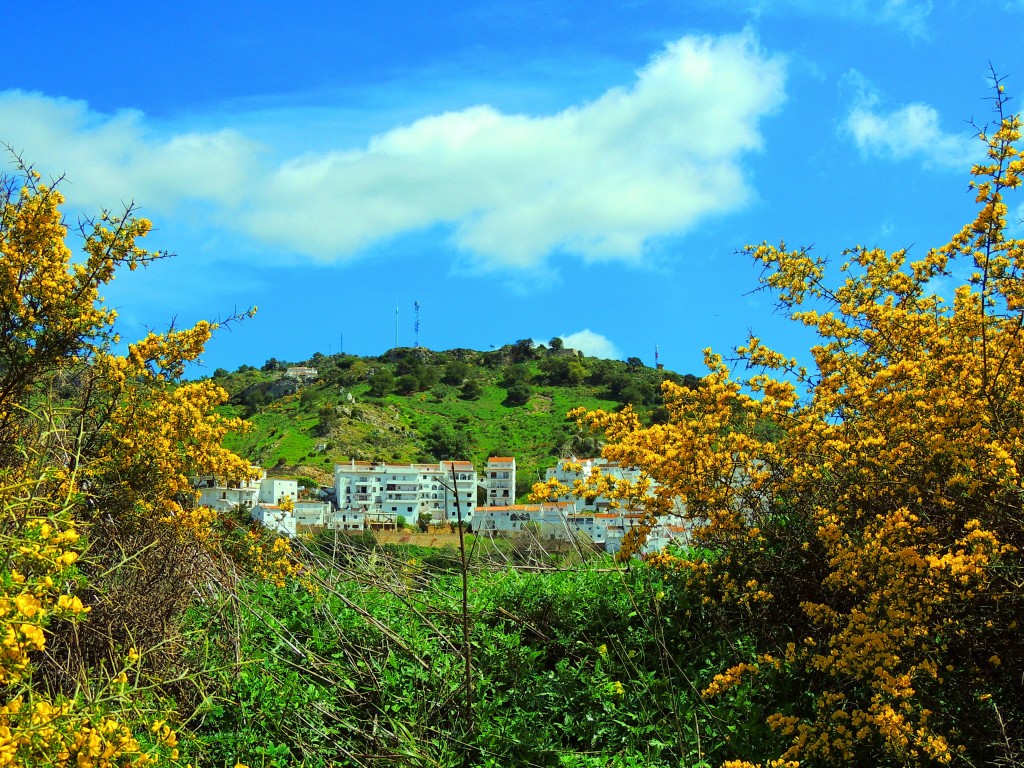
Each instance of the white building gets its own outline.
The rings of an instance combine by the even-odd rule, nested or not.
[[[577,480],[584,480],[593,474],[599,474],[614,480],[634,482],[638,479],[641,473],[639,469],[622,467],[618,463],[602,458],[579,458],[572,457],[559,460],[555,467],[546,469],[545,480],[554,479],[571,489]],[[588,510],[609,511],[611,501],[604,495],[597,496],[590,504],[583,499],[568,493],[560,496],[558,501],[575,501],[579,510]]]
[[[330,510],[330,504],[298,502],[298,485],[295,479],[268,478],[265,471],[259,470],[256,479],[239,481],[228,481],[221,477],[205,476],[193,480],[193,486],[197,493],[197,503],[202,506],[208,506],[220,512],[228,512],[237,508],[248,509],[251,518],[267,527],[294,537],[297,523],[318,517],[323,518]],[[286,498],[297,508],[292,512],[286,512],[279,507]],[[310,506],[297,515],[300,504],[316,505],[316,509]]]
[[[431,522],[438,523],[452,522],[460,518],[465,522],[471,522],[475,510],[477,474],[470,461],[447,461],[436,464],[413,464],[403,465],[352,461],[335,466],[335,491],[338,511],[342,513],[357,511],[362,513],[367,527],[392,527],[401,515],[410,524],[415,524],[422,514],[429,515]]]
[[[296,518],[294,512],[286,511],[278,506],[262,502],[258,502],[250,511],[250,517],[265,527],[293,538],[296,534]]]
[[[539,533],[546,535],[554,535],[566,528],[566,519],[576,511],[572,502],[545,502],[536,504],[495,505],[477,508],[472,525],[475,532],[513,533],[522,530],[531,522],[535,525]]]
[[[365,519],[363,511],[358,508],[342,509],[334,510],[328,519],[326,526],[329,530],[350,531],[362,531],[365,527]]]
[[[318,372],[316,368],[303,366],[293,366],[288,368],[284,374],[286,378],[290,378],[297,379],[301,381],[309,381],[317,378]]]
[[[238,481],[227,481],[224,477],[206,476],[192,480],[193,486],[197,492],[197,505],[202,506],[207,506],[221,512],[227,512],[237,507],[251,509],[258,500],[261,483],[266,479],[266,472],[259,469],[259,474],[255,479]]]
[[[280,505],[286,497],[294,503],[298,500],[298,482],[294,479],[270,477],[261,480],[258,499],[262,503],[276,505]]]
[[[516,494],[516,462],[514,457],[489,457],[484,473],[484,487],[486,495],[486,505],[491,506],[507,506],[515,504]]]
[[[301,500],[294,503],[294,514],[297,525],[308,526],[326,527],[333,513],[331,504],[327,502],[307,500]]]

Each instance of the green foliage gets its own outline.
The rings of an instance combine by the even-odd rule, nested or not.
[[[466,400],[476,400],[483,394],[484,390],[481,384],[476,379],[469,379],[462,385],[459,396]]]
[[[516,363],[505,368],[503,374],[503,379],[501,385],[507,388],[520,383],[529,383],[532,377],[530,367],[523,363]]]
[[[390,370],[384,367],[379,367],[372,372],[368,377],[369,387],[369,394],[375,397],[382,397],[395,390],[396,384],[395,376]]]
[[[517,383],[508,388],[505,401],[505,405],[513,407],[523,405],[529,401],[532,394],[532,391],[529,385],[524,383]]]
[[[437,460],[459,459],[464,460],[471,455],[472,438],[467,431],[453,429],[449,424],[435,423],[424,436],[427,451]]]
[[[451,360],[446,364],[442,380],[446,383],[455,386],[461,385],[469,375],[470,371],[469,364],[461,360]]]
[[[397,380],[395,388],[398,393],[404,395],[408,395],[421,389],[421,384],[416,375],[410,373],[400,376]]]
[[[237,675],[225,674],[214,680],[186,758],[198,763],[321,766],[374,764],[367,756],[392,755],[400,765],[505,766],[644,766],[713,765],[760,747],[773,736],[757,725],[766,696],[751,688],[709,708],[695,689],[718,663],[749,656],[749,646],[720,626],[698,599],[663,584],[660,574],[639,566],[629,572],[603,568],[544,573],[488,569],[470,572],[468,584],[472,690],[466,697],[458,552],[436,568],[428,562],[439,551],[405,546],[394,551],[348,548],[343,537],[327,560],[309,553],[308,589],[296,582],[281,588],[254,582],[241,583],[237,605],[240,626],[228,633],[222,624],[223,608],[211,603],[194,611],[195,626],[205,638],[202,653],[225,660],[237,650],[253,663]]]

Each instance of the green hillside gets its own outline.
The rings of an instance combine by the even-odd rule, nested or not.
[[[328,483],[335,464],[353,459],[404,462],[467,458],[479,466],[491,455],[515,455],[519,466],[519,490],[521,496],[553,460],[570,453],[593,454],[599,450],[594,436],[581,432],[565,413],[578,406],[615,410],[630,402],[650,421],[663,419],[659,384],[666,378],[695,385],[697,379],[643,366],[637,358],[626,362],[586,357],[558,346],[534,346],[527,339],[489,352],[460,349],[438,352],[422,348],[398,348],[377,357],[315,354],[310,360],[287,362],[270,359],[259,368],[243,366],[233,373],[219,369],[213,376],[232,396],[221,412],[247,419],[249,431],[228,436],[227,447],[278,474],[308,476]],[[316,368],[316,378],[301,383],[285,374],[290,365]]]

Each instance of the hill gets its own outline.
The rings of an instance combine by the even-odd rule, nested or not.
[[[222,414],[244,418],[250,429],[227,435],[226,447],[278,474],[309,477],[320,482],[330,482],[334,464],[354,459],[405,462],[466,458],[480,466],[491,455],[514,455],[520,468],[518,493],[521,497],[554,460],[567,454],[596,454],[600,448],[596,438],[566,419],[566,412],[579,406],[615,410],[630,402],[649,423],[665,419],[659,385],[666,378],[696,386],[697,378],[648,367],[635,358],[627,362],[589,357],[559,346],[534,345],[527,339],[489,352],[461,349],[434,352],[425,348],[395,348],[378,357],[317,354],[307,360],[288,363],[271,358],[258,369],[245,364],[232,373],[219,368],[212,377],[230,393],[230,403],[221,407]],[[315,378],[288,374],[289,367],[315,368]]]

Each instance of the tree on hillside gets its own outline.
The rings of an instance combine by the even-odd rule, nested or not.
[[[532,391],[529,385],[525,383],[517,383],[508,388],[506,397],[504,404],[508,406],[518,406],[527,403],[532,395]]]
[[[479,381],[475,379],[467,379],[461,388],[460,393],[460,398],[467,400],[477,400],[483,393],[483,388]]]
[[[472,442],[467,431],[462,429],[456,430],[447,424],[435,424],[425,433],[424,438],[428,452],[437,460],[466,460],[470,455],[472,448]]]
[[[448,384],[455,386],[461,385],[466,379],[470,372],[470,368],[469,364],[461,360],[451,360],[446,365],[444,370],[443,381]]]
[[[389,369],[379,366],[369,375],[368,380],[370,386],[369,393],[375,397],[382,397],[394,391],[396,386],[396,379]]]
[[[1024,244],[1008,228],[1006,196],[1022,184],[1021,119],[1006,112],[1007,99],[998,85],[995,96],[996,123],[979,134],[989,158],[972,170],[978,214],[947,242],[912,262],[906,252],[856,246],[846,251],[838,274],[811,251],[760,244],[746,251],[764,270],[761,281],[792,319],[815,330],[814,367],[808,370],[753,337],[737,351],[749,366],[750,377],[737,381],[719,355],[707,354],[709,373],[698,388],[663,384],[668,423],[644,429],[633,411],[579,413],[580,422],[606,431],[605,457],[641,468],[660,484],[648,510],[667,511],[674,496],[684,499],[693,529],[693,550],[649,558],[686,605],[705,605],[717,628],[746,639],[735,646],[735,665],[700,682],[710,707],[721,697],[750,697],[778,710],[768,720],[780,753],[737,756],[759,762],[770,758],[816,765],[1018,765],[1024,738],[1024,635],[1024,525]],[[967,261],[970,277],[950,291],[953,276],[965,273],[958,261]],[[607,489],[627,499],[643,490]],[[631,536],[623,552],[634,552],[641,536]],[[539,485],[538,494],[559,491]]]
[[[524,362],[535,358],[534,344],[531,339],[522,339],[513,344],[510,350],[510,358],[513,363]]]
[[[518,363],[505,367],[503,373],[502,386],[508,388],[516,384],[527,383],[531,380],[532,376],[529,366],[523,363]]]

